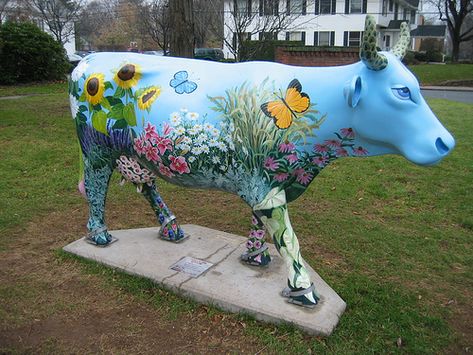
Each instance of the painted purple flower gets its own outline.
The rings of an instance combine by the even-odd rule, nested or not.
[[[259,249],[260,249],[262,245],[261,241],[258,240],[254,242],[254,248]]]
[[[281,182],[286,181],[289,176],[289,174],[287,173],[285,173],[281,172],[283,173],[278,173],[274,176],[274,180],[279,181],[277,182]]]
[[[249,234],[249,237],[252,238],[256,238],[257,236],[256,230],[251,230]]]
[[[300,168],[294,171],[295,176],[296,174],[296,181],[303,185],[308,185],[312,179],[313,177],[313,175],[311,173],[307,172],[302,168]]]
[[[329,139],[331,140],[327,140],[323,143],[327,146],[335,149],[341,147],[341,142],[339,140],[333,139]]]
[[[273,158],[271,157],[267,157],[264,162],[264,165],[265,169],[272,171],[274,171],[279,167],[279,163]]]
[[[340,133],[341,133],[343,137],[351,139],[355,138],[355,133],[352,128],[342,128],[341,130],[340,128]]]
[[[253,215],[252,218],[252,222],[251,220],[252,225],[256,225],[254,226],[258,225],[258,221],[256,217]]]
[[[368,151],[364,148],[360,146],[356,147],[353,147],[353,152],[356,156],[360,156],[367,155],[368,153]]]
[[[328,157],[324,156],[317,156],[319,157],[315,157],[312,159],[312,163],[313,163],[320,167],[323,167],[328,164]]]
[[[284,158],[291,164],[297,162],[298,160],[297,154],[293,154],[295,153],[287,155]]]
[[[323,144],[315,144],[314,147],[314,151],[318,153],[325,153],[329,151],[329,147]]]
[[[289,142],[286,142],[279,145],[279,152],[284,153],[289,153],[294,151],[295,149],[295,145],[293,143]]]
[[[259,229],[261,230],[257,230],[256,233],[256,238],[260,240],[264,238],[265,232],[265,230],[263,229]]]
[[[343,148],[340,148],[336,149],[336,156],[339,157],[347,157],[349,155],[347,150]]]
[[[246,245],[247,249],[251,249],[253,246],[253,242],[250,240],[249,239],[246,243]]]

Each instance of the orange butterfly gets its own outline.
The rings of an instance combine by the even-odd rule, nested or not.
[[[298,80],[296,78],[290,82],[286,91],[285,98],[280,97],[279,100],[267,102],[261,105],[261,109],[265,115],[273,119],[276,126],[280,129],[287,129],[292,123],[294,118],[296,118],[298,113],[304,113],[310,106],[310,98],[306,93],[302,92],[302,86]]]

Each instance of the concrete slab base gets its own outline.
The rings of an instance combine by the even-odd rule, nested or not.
[[[330,336],[346,306],[345,302],[335,293],[313,269],[306,264],[317,290],[322,297],[319,303],[313,310],[290,304],[280,295],[280,291],[287,285],[287,272],[283,261],[272,244],[269,245],[272,261],[268,267],[257,267],[244,264],[240,260],[240,255],[244,253],[246,238],[195,225],[182,225],[183,231],[191,237],[179,244],[172,243],[158,239],[158,228],[149,228],[109,231],[119,241],[105,248],[99,248],[85,242],[82,238],[64,247],[65,251],[124,271],[128,273],[148,278],[179,294],[190,297],[199,302],[218,306],[222,309],[235,313],[242,312],[249,314],[260,320],[273,323],[289,322],[311,334]],[[214,265],[198,277],[193,277],[184,272],[170,269],[171,266],[186,256],[206,261]]]

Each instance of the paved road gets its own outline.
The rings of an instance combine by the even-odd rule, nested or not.
[[[473,91],[462,91],[444,90],[440,90],[434,89],[436,90],[421,90],[424,97],[448,99],[449,100],[462,102],[467,103],[473,103]]]

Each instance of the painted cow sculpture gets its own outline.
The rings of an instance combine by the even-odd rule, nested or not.
[[[71,111],[76,124],[83,161],[83,179],[80,184],[89,202],[88,241],[99,246],[107,246],[112,240],[104,221],[105,199],[111,173],[117,169],[125,179],[134,183],[151,205],[161,225],[159,237],[178,243],[185,237],[174,215],[161,198],[155,184],[158,177],[177,185],[218,189],[238,194],[252,209],[252,227],[242,260],[253,265],[267,265],[271,260],[265,240],[265,232],[271,236],[288,269],[288,285],[281,294],[293,303],[313,308],[319,297],[302,261],[298,242],[289,219],[287,204],[299,196],[322,169],[336,159],[349,156],[368,156],[384,154],[400,154],[416,164],[427,165],[436,163],[446,156],[454,146],[454,139],[433,114],[422,97],[417,80],[401,62],[409,42],[409,31],[406,24],[402,24],[400,41],[391,52],[376,52],[375,20],[368,15],[360,53],[361,62],[341,67],[295,67],[272,63],[255,62],[236,64],[227,64],[176,58],[157,57],[128,53],[97,53],[84,58],[71,75],[70,86]]]

